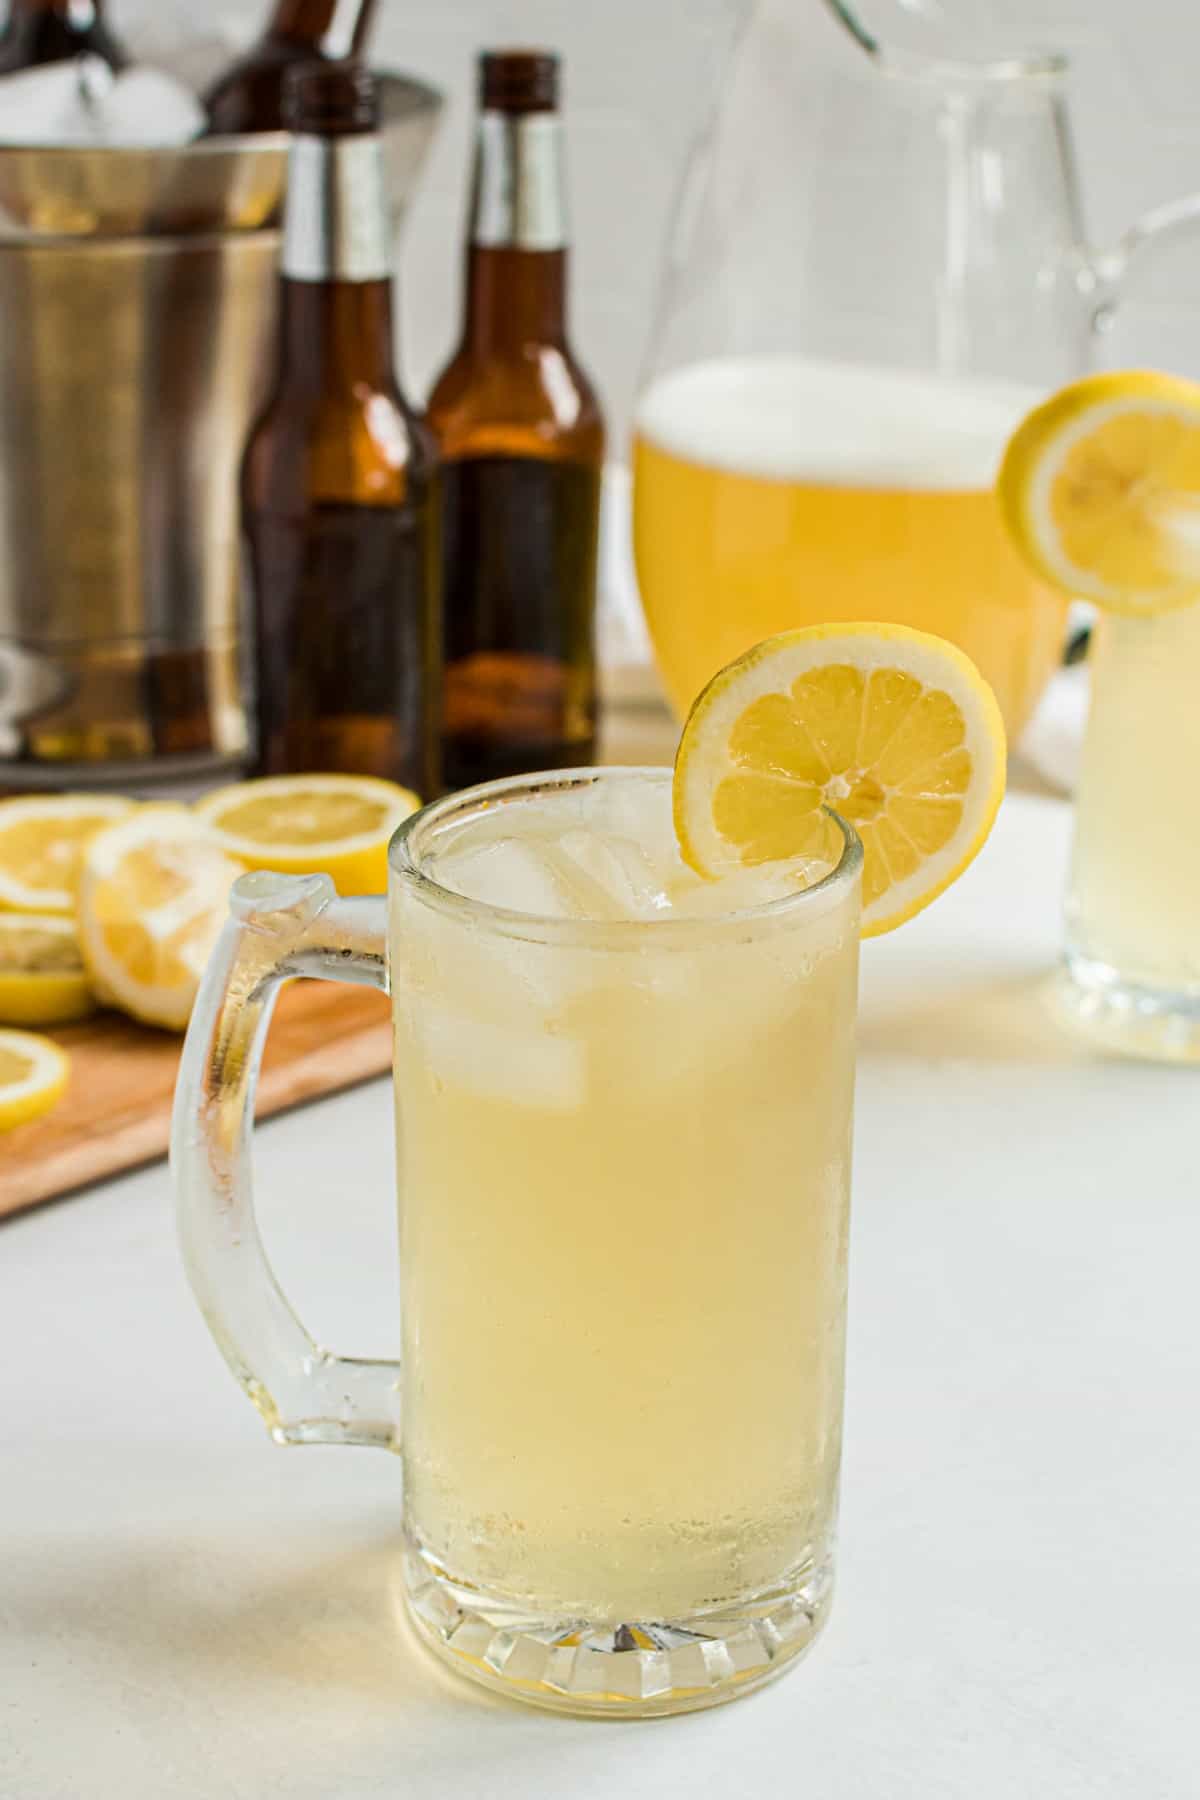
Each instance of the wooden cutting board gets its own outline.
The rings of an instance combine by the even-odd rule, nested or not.
[[[72,1057],[70,1081],[64,1099],[45,1117],[0,1136],[0,1217],[166,1155],[172,1101],[182,1042],[181,1037],[144,1028],[113,1013],[100,1013],[85,1022],[50,1033]],[[259,1118],[376,1076],[389,1067],[391,1055],[389,1001],[378,991],[316,981],[299,981],[282,990],[271,1025],[258,1092]]]
[[[167,1155],[171,1107],[182,1039],[143,1028],[113,1013],[102,1013],[81,1024],[50,1033],[70,1052],[72,1067],[68,1091],[57,1107],[42,1119],[0,1136],[0,1218]],[[372,990],[309,980],[292,984],[281,993],[270,1031],[258,1093],[259,1118],[353,1085],[387,1070],[392,1055],[387,997]],[[614,764],[671,763],[678,730],[661,700],[611,684],[603,712],[603,761]]]

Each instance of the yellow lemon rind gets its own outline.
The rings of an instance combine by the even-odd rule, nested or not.
[[[223,848],[247,869],[268,868],[286,874],[328,872],[341,894],[380,893],[387,888],[387,846],[399,825],[422,805],[418,796],[409,789],[377,777],[314,773],[310,775],[269,777],[227,786],[203,797],[194,808],[215,833]],[[278,797],[281,813],[286,813],[287,803],[306,791],[359,793],[376,798],[386,810],[383,826],[371,832],[338,839],[293,843],[259,840],[230,829],[223,820],[252,799]]]
[[[77,947],[78,937],[74,921],[59,914],[0,912],[0,1026],[37,1027],[69,1024],[91,1015],[97,1003],[81,960],[79,969],[38,969],[20,965],[14,960],[9,940],[23,930],[32,929],[50,936],[68,938]]]
[[[32,1065],[32,1074],[16,1086],[0,1087],[0,1133],[31,1122],[49,1112],[61,1099],[69,1077],[69,1059],[64,1051],[50,1039],[21,1030],[0,1029],[0,1053],[9,1052],[28,1059]]]

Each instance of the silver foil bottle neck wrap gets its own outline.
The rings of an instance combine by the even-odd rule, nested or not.
[[[487,110],[480,115],[472,203],[471,243],[479,247],[547,251],[565,248],[568,241],[561,121],[555,113],[543,112],[517,115]]]
[[[300,282],[367,282],[390,278],[392,271],[392,236],[382,139],[373,133],[336,138],[298,135],[293,139],[290,155],[281,268],[284,277]]]

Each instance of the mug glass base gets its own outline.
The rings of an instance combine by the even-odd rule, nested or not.
[[[1158,1061],[1182,1063],[1200,1062],[1200,992],[1164,988],[1128,980],[1112,965],[1069,948],[1051,991],[1051,1006],[1058,1019],[1075,1034],[1112,1053]]]
[[[551,1710],[592,1717],[639,1719],[704,1709],[736,1699],[784,1673],[812,1644],[827,1618],[832,1591],[832,1556],[805,1565],[791,1580],[732,1603],[670,1621],[602,1622],[540,1615],[452,1576],[410,1536],[405,1543],[404,1578],[407,1609],[420,1637],[449,1667],[501,1694]]]

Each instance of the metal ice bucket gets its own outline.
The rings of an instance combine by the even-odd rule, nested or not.
[[[286,134],[203,140],[179,150],[0,148],[0,791],[106,783],[131,788],[200,780],[239,765],[248,741],[241,675],[237,474],[241,450],[272,373],[279,221],[286,176]],[[403,77],[383,77],[381,88],[396,222],[423,162],[441,102],[433,90]]]

